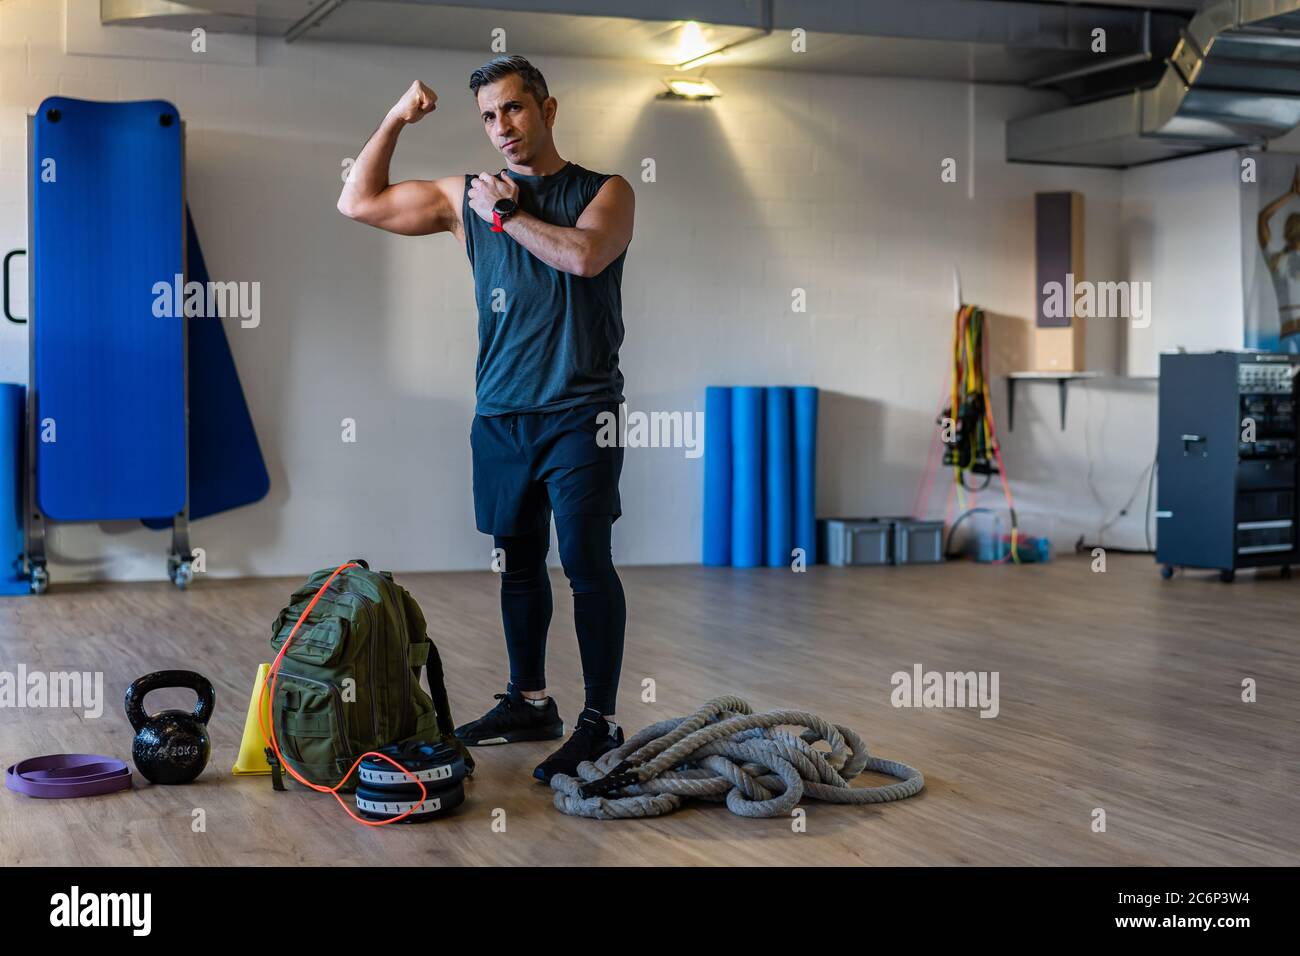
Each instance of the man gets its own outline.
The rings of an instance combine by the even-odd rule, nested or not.
[[[558,739],[566,728],[547,692],[543,658],[553,603],[546,563],[553,511],[562,566],[572,588],[586,703],[570,739],[533,771],[544,782],[623,743],[624,735],[613,719],[622,657],[626,609],[622,586],[611,559],[611,529],[621,510],[618,486],[623,448],[597,444],[598,415],[617,411],[624,397],[617,353],[623,338],[620,285],[624,258],[633,232],[634,200],[630,185],[620,177],[595,173],[562,159],[551,137],[558,107],[541,73],[522,56],[494,58],[469,77],[486,134],[507,162],[501,173],[455,176],[429,181],[387,182],[390,162],[400,131],[436,109],[437,96],[417,81],[390,111],[357,158],[337,206],[348,217],[402,235],[453,234],[462,242],[472,266],[478,312],[479,347],[476,374],[476,413],[470,430],[477,529],[492,536],[503,563],[500,598],[511,677],[495,708],[455,732],[469,746]]]

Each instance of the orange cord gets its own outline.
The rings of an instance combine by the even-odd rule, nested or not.
[[[295,780],[315,791],[331,794],[354,820],[366,826],[381,826],[399,822],[420,808],[427,798],[427,790],[422,782],[414,773],[385,754],[369,751],[360,755],[340,781],[331,788],[313,783],[300,776],[282,756],[276,739],[273,718],[269,734],[261,716],[268,682],[273,700],[281,661],[302,623],[336,576],[348,568],[362,566],[354,562],[348,562],[338,567],[324,583],[301,614],[270,668],[267,677],[260,687],[258,701],[258,720],[264,742],[269,744],[281,764]],[[356,815],[337,792],[357,768],[364,758],[369,756],[376,757],[390,764],[408,777],[420,787],[421,795],[420,801],[401,815],[381,821],[367,820]]]

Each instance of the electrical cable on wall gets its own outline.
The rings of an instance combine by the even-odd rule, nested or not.
[[[1075,545],[1076,552],[1090,551],[1095,547],[1101,547],[1113,552],[1139,554],[1150,554],[1154,553],[1150,530],[1150,518],[1154,479],[1157,468],[1155,456],[1138,476],[1132,491],[1125,503],[1100,527],[1096,544],[1089,544],[1084,536],[1080,536]],[[1142,491],[1144,484],[1146,488],[1146,498],[1143,512],[1144,526],[1145,549],[1111,547],[1105,544],[1105,533],[1122,519],[1128,516],[1134,502]]]

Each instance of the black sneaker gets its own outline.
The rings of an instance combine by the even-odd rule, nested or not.
[[[574,732],[567,742],[534,770],[534,778],[547,784],[555,774],[576,775],[578,765],[584,761],[592,761],[624,743],[624,735],[621,727],[616,727],[611,735],[609,724],[603,716],[593,710],[584,710],[580,716]]]
[[[493,695],[500,702],[482,717],[459,727],[454,732],[456,737],[468,746],[476,746],[559,739],[564,735],[564,725],[553,698],[548,698],[544,707],[538,707],[526,701],[519,692],[510,690],[506,693]]]

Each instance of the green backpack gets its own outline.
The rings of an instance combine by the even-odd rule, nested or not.
[[[299,628],[280,664],[271,708],[280,755],[303,777],[318,785],[336,786],[362,753],[409,740],[444,741],[456,747],[472,771],[473,759],[455,736],[438,650],[427,635],[424,614],[408,592],[394,582],[390,572],[372,572],[363,560],[354,560],[362,567],[349,567],[337,575]],[[335,569],[317,570],[292,596],[273,624],[271,644],[278,655],[302,613]],[[275,754],[268,748],[275,789],[283,789]],[[420,686],[420,669],[425,668],[431,695]],[[355,789],[356,777],[354,772],[342,789]]]

